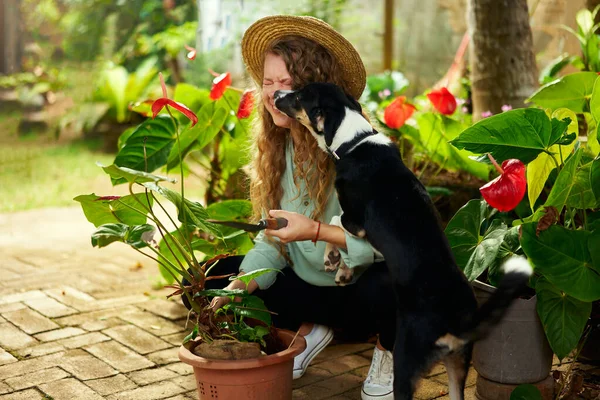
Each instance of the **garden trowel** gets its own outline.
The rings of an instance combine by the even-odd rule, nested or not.
[[[277,230],[286,227],[288,223],[288,220],[284,218],[268,218],[259,220],[257,224],[246,223],[234,221],[225,221],[209,219],[208,222],[219,224],[243,230],[249,232],[256,232],[265,229],[270,229]]]

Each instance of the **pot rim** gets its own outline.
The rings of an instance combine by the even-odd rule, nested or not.
[[[221,360],[209,359],[195,355],[189,350],[181,344],[178,355],[180,360],[185,363],[194,367],[207,369],[228,370],[234,370],[256,368],[263,367],[284,362],[293,358],[306,349],[306,342],[303,336],[297,335],[292,346],[280,352],[262,357],[242,360]],[[283,342],[290,343],[293,339],[296,333],[283,329],[277,329],[278,335],[287,339]]]
[[[480,281],[476,279],[470,282],[473,287],[484,291],[488,293],[494,293],[497,289],[497,288],[493,286]],[[536,301],[537,296],[537,292],[536,294],[529,298],[520,298],[520,297],[516,299],[524,302],[534,301]]]

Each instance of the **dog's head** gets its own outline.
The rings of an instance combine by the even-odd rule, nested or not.
[[[297,120],[309,130],[317,140],[320,147],[324,150],[332,145],[337,131],[349,112],[358,116],[366,122],[362,116],[362,110],[360,104],[352,97],[346,94],[339,86],[328,83],[312,83],[299,90],[279,90],[274,93],[274,103],[276,108],[290,117]]]

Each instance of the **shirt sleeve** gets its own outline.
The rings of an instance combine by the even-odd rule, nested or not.
[[[265,237],[264,232],[261,231],[256,237],[254,241],[254,247],[250,249],[243,259],[239,269],[241,272],[248,273],[258,269],[267,268],[271,268],[281,270],[286,266],[286,260],[280,253],[278,248],[275,244],[268,241]],[[276,278],[277,272],[268,272],[254,279],[258,285],[260,289],[264,290],[271,286],[275,282]]]
[[[376,257],[374,250],[370,243],[366,239],[355,237],[344,230],[347,248],[346,249],[340,248],[339,249],[342,259],[349,268],[368,266],[374,263]],[[330,222],[331,225],[342,226],[340,216],[333,216]]]

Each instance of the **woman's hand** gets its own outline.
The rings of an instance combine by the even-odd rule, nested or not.
[[[267,235],[277,237],[284,244],[291,242],[298,241],[311,240],[316,237],[318,226],[318,222],[298,213],[279,210],[270,210],[269,213],[270,217],[281,217],[288,220],[288,225],[284,228],[277,230],[267,229],[263,232]]]
[[[231,301],[229,297],[227,296],[218,296],[213,298],[209,306],[212,310],[214,312],[221,308],[227,304]]]

